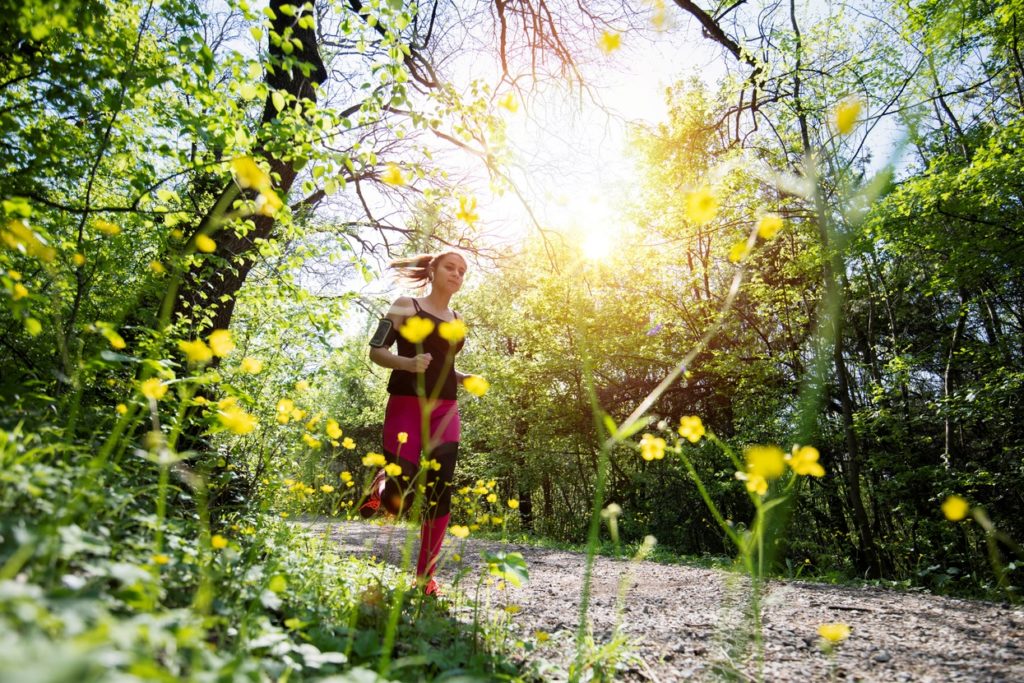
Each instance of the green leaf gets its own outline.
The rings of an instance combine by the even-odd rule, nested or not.
[[[500,551],[493,553],[483,551],[482,556],[488,566],[488,573],[505,581],[518,588],[528,582],[528,566],[522,554],[517,552],[507,553]]]
[[[271,95],[272,103],[276,110],[279,112],[285,107],[285,99],[283,95],[280,91],[275,90]]]

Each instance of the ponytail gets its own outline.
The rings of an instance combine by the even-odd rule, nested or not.
[[[424,287],[432,280],[434,270],[441,258],[451,255],[466,260],[459,251],[447,250],[436,254],[421,254],[394,260],[389,263],[390,268],[397,272],[399,281],[409,286]]]

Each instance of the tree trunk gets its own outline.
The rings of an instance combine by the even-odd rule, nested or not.
[[[187,274],[172,306],[173,313],[197,325],[201,319],[200,310],[212,314],[210,320],[199,326],[214,329],[227,329],[230,325],[237,294],[255,262],[253,252],[257,241],[272,237],[277,223],[272,217],[258,215],[253,217],[255,229],[240,237],[231,228],[215,234],[216,249],[205,265]],[[300,26],[281,11],[281,5],[292,4],[290,0],[270,0],[270,7],[276,17],[272,22],[273,31],[284,35],[286,25],[290,27],[292,36],[300,41],[302,46],[293,50],[291,57],[312,65],[308,77],[297,67],[287,70],[280,65],[285,55],[279,45],[269,42],[270,63],[267,68],[265,80],[270,89],[262,117],[264,124],[271,121],[279,114],[271,96],[279,90],[301,100],[316,102],[315,84],[319,85],[327,81],[327,73],[319,52],[315,28]],[[271,175],[281,178],[274,189],[282,199],[290,192],[298,172],[294,160],[278,158],[261,147],[260,151],[271,166]],[[223,189],[211,212],[220,210],[225,200],[230,198],[238,191],[233,182]],[[200,229],[217,216],[207,215],[200,224]],[[230,266],[211,265],[225,260]]]

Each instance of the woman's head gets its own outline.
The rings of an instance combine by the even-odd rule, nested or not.
[[[424,286],[435,281],[436,277],[441,276],[445,277],[445,287],[451,286],[452,278],[457,277],[456,291],[460,287],[467,268],[467,262],[464,256],[457,251],[449,249],[435,254],[421,254],[392,261],[390,265],[399,275],[399,279],[406,284],[414,286]]]

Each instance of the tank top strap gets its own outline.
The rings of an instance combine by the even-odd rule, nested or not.
[[[412,300],[416,313],[420,313],[423,311],[422,310],[419,303],[417,299],[413,298]]]

